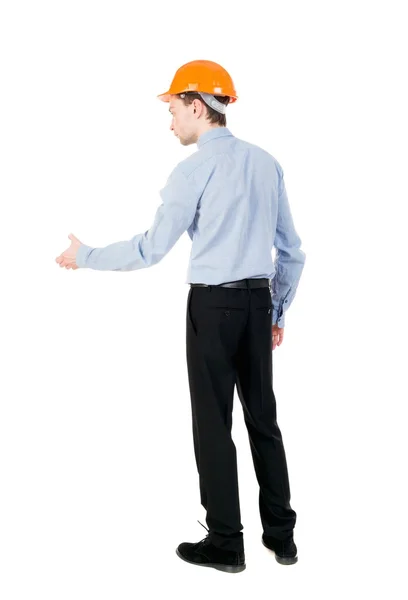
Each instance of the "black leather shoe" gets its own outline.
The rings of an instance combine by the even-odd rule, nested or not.
[[[196,543],[183,542],[177,547],[176,552],[181,559],[195,565],[214,568],[221,571],[229,573],[237,573],[242,572],[246,568],[244,551],[239,552],[218,548],[211,543],[210,532],[204,539]]]
[[[275,557],[278,563],[286,565],[290,565],[295,563],[298,561],[297,552],[297,548],[292,536],[285,540],[280,540],[275,538],[271,536],[266,536],[264,533],[262,536],[262,542],[264,546],[275,553]]]

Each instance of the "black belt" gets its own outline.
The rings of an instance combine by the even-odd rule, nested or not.
[[[236,281],[219,284],[192,283],[191,282],[190,287],[217,287],[240,288],[252,288],[271,287],[270,279],[266,278],[250,278]]]

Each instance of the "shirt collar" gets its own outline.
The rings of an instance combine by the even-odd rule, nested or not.
[[[201,148],[203,144],[204,144],[211,140],[226,136],[232,136],[232,134],[227,127],[215,127],[203,133],[198,139],[197,144],[198,148]]]

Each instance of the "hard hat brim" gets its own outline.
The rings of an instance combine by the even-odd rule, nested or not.
[[[170,102],[171,97],[171,93],[168,91],[167,93],[161,94],[157,96],[158,99],[164,102]],[[230,97],[230,101],[229,104],[235,103],[238,98],[238,96],[228,96]]]
[[[157,96],[158,99],[164,102],[170,102],[170,97],[171,95],[168,90],[168,92],[161,94]]]

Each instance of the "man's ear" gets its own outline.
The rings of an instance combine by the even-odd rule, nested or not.
[[[197,111],[197,108],[200,108],[198,107],[203,105],[202,104],[199,100],[195,99],[193,102],[194,109],[193,111],[194,115]]]

